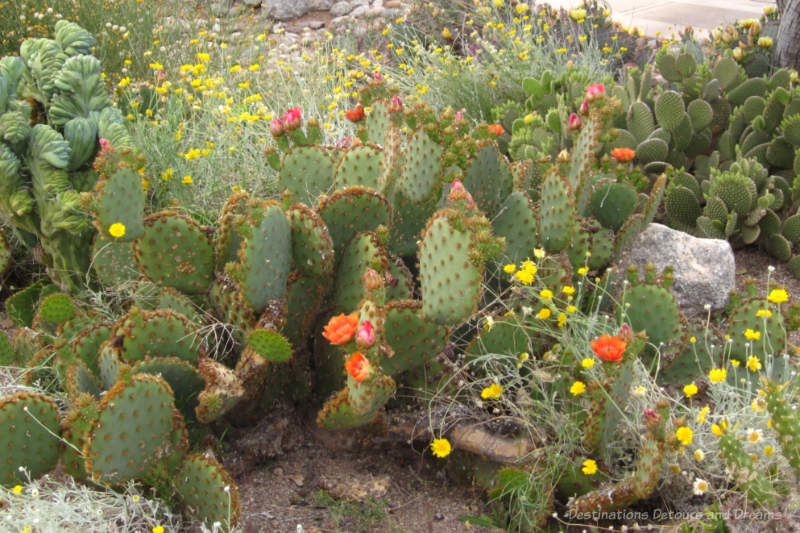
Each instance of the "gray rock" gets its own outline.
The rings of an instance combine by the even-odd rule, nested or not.
[[[262,0],[243,0],[243,4],[253,7],[258,7],[262,4]]]
[[[732,249],[727,240],[700,238],[675,230],[663,225],[653,223],[648,226],[622,255],[617,263],[623,277],[629,265],[636,265],[643,276],[646,263],[654,263],[659,274],[670,264],[674,270],[674,279],[672,290],[684,314],[689,317],[707,313],[705,306],[710,305],[712,310],[722,309],[727,304],[730,291],[735,288],[735,262]]]
[[[357,7],[352,11],[348,14],[352,17],[358,17],[363,15],[369,11],[369,6],[365,5],[362,5]]]
[[[329,10],[333,4],[333,0],[309,0],[309,10]]]
[[[296,19],[302,16],[309,11],[309,0],[262,0],[262,8],[264,8],[265,14],[275,19],[284,21]]]
[[[399,17],[403,14],[401,9],[389,8],[385,8],[381,14],[381,17],[386,18],[394,18]]]
[[[305,21],[304,26],[309,28],[313,30],[319,29],[325,26],[325,22],[320,20],[309,20]]]
[[[353,7],[360,6],[369,6],[370,4],[370,0],[350,0],[350,2]]]
[[[347,15],[353,8],[350,2],[344,1],[334,3],[330,9],[330,13],[333,17],[337,17]]]

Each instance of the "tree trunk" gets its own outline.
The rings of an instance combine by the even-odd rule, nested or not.
[[[778,8],[780,12],[780,23],[777,35],[775,53],[778,64],[783,67],[789,67],[800,71],[800,0],[777,0]]]

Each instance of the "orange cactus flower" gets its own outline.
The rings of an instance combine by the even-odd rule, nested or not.
[[[591,344],[592,349],[599,359],[606,362],[616,362],[621,360],[624,352],[627,347],[627,343],[615,336],[614,337],[604,334],[597,339],[592,341]]]
[[[623,163],[631,161],[635,156],[635,150],[625,147],[619,147],[621,148],[616,148],[611,151],[611,155],[620,162]]]
[[[334,345],[341,345],[350,342],[355,334],[358,324],[358,313],[354,312],[349,315],[342,314],[332,317],[329,322],[324,328],[322,335]]]
[[[502,125],[498,124],[493,124],[488,126],[489,131],[493,133],[498,136],[503,134],[505,130],[504,129]]]
[[[345,118],[351,122],[356,123],[362,120],[365,116],[365,114],[362,106],[360,104],[355,108],[349,110],[345,112]]]
[[[357,382],[361,382],[372,373],[372,366],[365,356],[360,352],[357,351],[350,355],[349,359],[345,363],[345,368],[349,375]]]

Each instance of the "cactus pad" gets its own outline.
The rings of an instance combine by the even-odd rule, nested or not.
[[[345,246],[358,232],[373,230],[382,224],[388,226],[391,214],[389,204],[385,198],[377,192],[361,187],[349,187],[322,199],[317,210],[328,229],[333,242],[336,255],[340,254]]]
[[[38,308],[38,318],[46,323],[58,325],[69,320],[75,316],[76,309],[75,305],[70,296],[64,293],[55,293],[48,296],[41,301]]]
[[[132,377],[129,382],[120,381],[106,393],[98,408],[98,417],[89,434],[83,450],[86,458],[86,470],[94,482],[118,484],[135,477],[142,477],[153,465],[170,452],[170,435],[173,430],[173,415],[174,405],[172,391],[165,381],[155,376],[144,374],[139,374]]]
[[[591,213],[604,227],[617,231],[636,209],[637,197],[635,189],[627,184],[615,182],[602,182],[597,184],[590,198],[590,205]]]
[[[207,289],[213,279],[214,254],[211,240],[205,228],[192,219],[173,212],[166,211],[146,216],[144,234],[134,244],[135,258],[143,273],[152,281],[158,284],[174,288],[182,292],[191,294],[202,293]]]
[[[279,363],[285,362],[289,360],[292,354],[292,346],[284,336],[277,332],[264,329],[257,329],[250,332],[247,337],[247,346],[261,356],[270,362]]]
[[[307,276],[325,276],[330,274],[333,269],[334,261],[334,253],[332,240],[325,224],[316,212],[301,204],[296,204],[287,211],[291,231],[293,266]]]
[[[133,249],[130,242],[116,240],[99,232],[95,237],[91,248],[92,260],[91,264],[100,283],[107,288],[113,288],[137,278],[141,274],[136,266]]]
[[[180,359],[173,357],[157,357],[142,361],[133,366],[131,370],[131,374],[148,374],[160,377],[169,385],[173,392],[175,406],[188,418],[193,418],[195,409],[198,403],[197,397],[204,387],[205,383],[194,366]]]
[[[333,182],[334,168],[334,161],[322,146],[295,146],[285,155],[282,161],[278,182],[282,189],[286,189],[291,193],[293,200],[311,206],[315,204],[318,197],[329,190]]]
[[[361,186],[379,191],[382,189],[381,179],[383,172],[382,164],[383,153],[378,146],[370,144],[361,144],[350,147],[338,159],[334,176],[334,186],[336,190],[351,186]]]
[[[454,227],[447,209],[436,213],[429,221],[423,235],[419,253],[421,288],[423,303],[423,313],[439,324],[457,323],[466,318],[473,312],[481,293],[482,265],[475,264],[471,253],[472,239],[469,229]]]
[[[113,171],[111,175],[99,181],[96,187],[96,225],[99,233],[105,236],[109,235],[109,229],[112,224],[121,223],[125,229],[124,235],[115,239],[119,241],[131,241],[140,237],[144,231],[143,223],[144,219],[145,194],[142,185],[141,177],[133,168],[121,167]]]
[[[435,324],[425,318],[420,312],[421,306],[420,302],[411,300],[391,302],[385,309],[384,330],[385,341],[392,349],[394,353],[391,357],[386,356],[381,359],[380,366],[387,375],[395,375],[406,370],[418,367],[434,357],[440,352],[446,343],[448,331],[446,327]]]
[[[146,311],[134,307],[115,327],[115,335],[118,341],[120,359],[127,362],[143,360],[150,357],[168,357],[173,356],[192,364],[196,363],[203,352],[202,348],[198,346],[197,331],[195,326],[181,314],[170,310]]]
[[[404,196],[414,202],[422,202],[438,189],[442,178],[443,165],[441,159],[443,148],[434,142],[429,136],[424,129],[419,129],[413,135],[405,152],[402,174],[397,184],[398,189],[402,192]]]
[[[478,146],[478,152],[471,158],[467,167],[464,172],[462,181],[464,186],[472,195],[474,200],[483,213],[492,220],[496,216],[502,203],[512,191],[513,179],[510,168],[505,159],[499,152],[495,143],[491,142],[486,142]]]
[[[655,101],[655,113],[656,119],[659,125],[669,131],[677,129],[685,114],[685,106],[681,95],[674,91],[668,90],[661,94]]]
[[[216,522],[222,524],[227,528],[234,527],[239,520],[240,510],[238,489],[234,481],[217,460],[206,455],[200,454],[191,454],[185,457],[182,465],[173,478],[173,486],[187,507],[191,515],[208,526]]]
[[[57,435],[60,431],[60,417],[56,404],[45,395],[26,392],[19,392],[7,397],[0,399],[0,446],[3,450],[3,459],[0,463],[0,484],[10,486],[25,479],[17,467],[25,467],[32,478],[36,478],[52,469],[58,461],[60,445]]]
[[[556,172],[549,172],[544,179],[541,190],[541,202],[539,214],[539,235],[541,244],[549,252],[554,253],[562,250],[567,247],[572,237],[575,213],[575,200],[571,191],[564,179]]]
[[[492,221],[493,229],[496,235],[505,238],[506,246],[504,253],[504,257],[507,262],[517,264],[529,256],[532,250],[538,246],[535,227],[537,216],[533,203],[525,192],[517,191],[510,194],[501,206],[497,215]]]
[[[786,350],[786,344],[787,338],[781,313],[774,313],[770,316],[757,316],[759,310],[769,309],[770,305],[763,299],[750,299],[739,303],[729,318],[728,334],[732,340],[730,351],[730,356],[744,362],[750,354],[763,359],[766,354],[779,354]],[[749,339],[744,335],[747,328],[760,333],[759,339]]]
[[[365,232],[358,235],[347,245],[342,254],[334,283],[331,299],[334,312],[348,312],[358,307],[363,297],[367,295],[367,290],[363,287],[362,276],[367,268],[372,268],[381,274],[389,268],[387,253],[375,234],[370,232]]]

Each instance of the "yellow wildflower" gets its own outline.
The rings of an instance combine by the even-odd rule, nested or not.
[[[773,289],[769,294],[767,298],[769,302],[776,303],[782,303],[788,301],[788,294],[786,290],[782,289]]]
[[[494,383],[488,387],[484,388],[481,393],[481,399],[496,399],[501,395],[503,391],[503,387],[496,383]]]
[[[712,383],[718,383],[725,380],[727,376],[727,371],[723,368],[716,368],[709,371],[709,378]]]
[[[553,295],[552,291],[548,289],[544,289],[542,290],[541,290],[539,295],[542,299],[547,300],[552,299]]]
[[[594,475],[598,470],[597,464],[595,460],[587,459],[582,463],[582,467],[581,471],[586,475]]]
[[[430,445],[432,451],[434,455],[439,458],[444,458],[448,456],[452,451],[452,447],[450,443],[447,439],[443,438],[439,438],[432,441]]]
[[[586,386],[583,382],[579,381],[575,381],[571,386],[570,388],[570,392],[573,396],[577,396],[585,392],[586,388]]]
[[[536,317],[543,320],[548,319],[551,315],[551,310],[547,308],[543,308],[537,313]]]
[[[506,264],[503,269],[505,273],[509,274],[513,274],[516,270],[516,265],[512,264]]]
[[[192,177],[189,175],[185,175],[182,180],[182,183],[185,184],[192,184],[193,182]]]
[[[581,362],[581,366],[584,368],[588,369],[593,367],[595,363],[594,359],[590,358],[584,358]]]
[[[760,331],[755,331],[751,328],[747,328],[744,333],[745,338],[749,340],[760,340],[761,335]]]
[[[691,445],[693,437],[693,433],[691,429],[687,426],[681,426],[676,430],[675,435],[679,442],[685,446]]]
[[[706,404],[700,411],[696,419],[697,423],[701,424],[705,422],[707,415],[710,411],[710,407]]]
[[[770,310],[766,309],[759,309],[756,314],[757,317],[770,317],[772,316],[772,312]]]
[[[689,398],[694,395],[698,393],[698,387],[693,383],[689,383],[691,384],[688,384],[683,387],[683,391],[687,398]]]
[[[749,356],[747,361],[746,366],[751,372],[756,372],[762,368],[762,364],[757,356]]]

